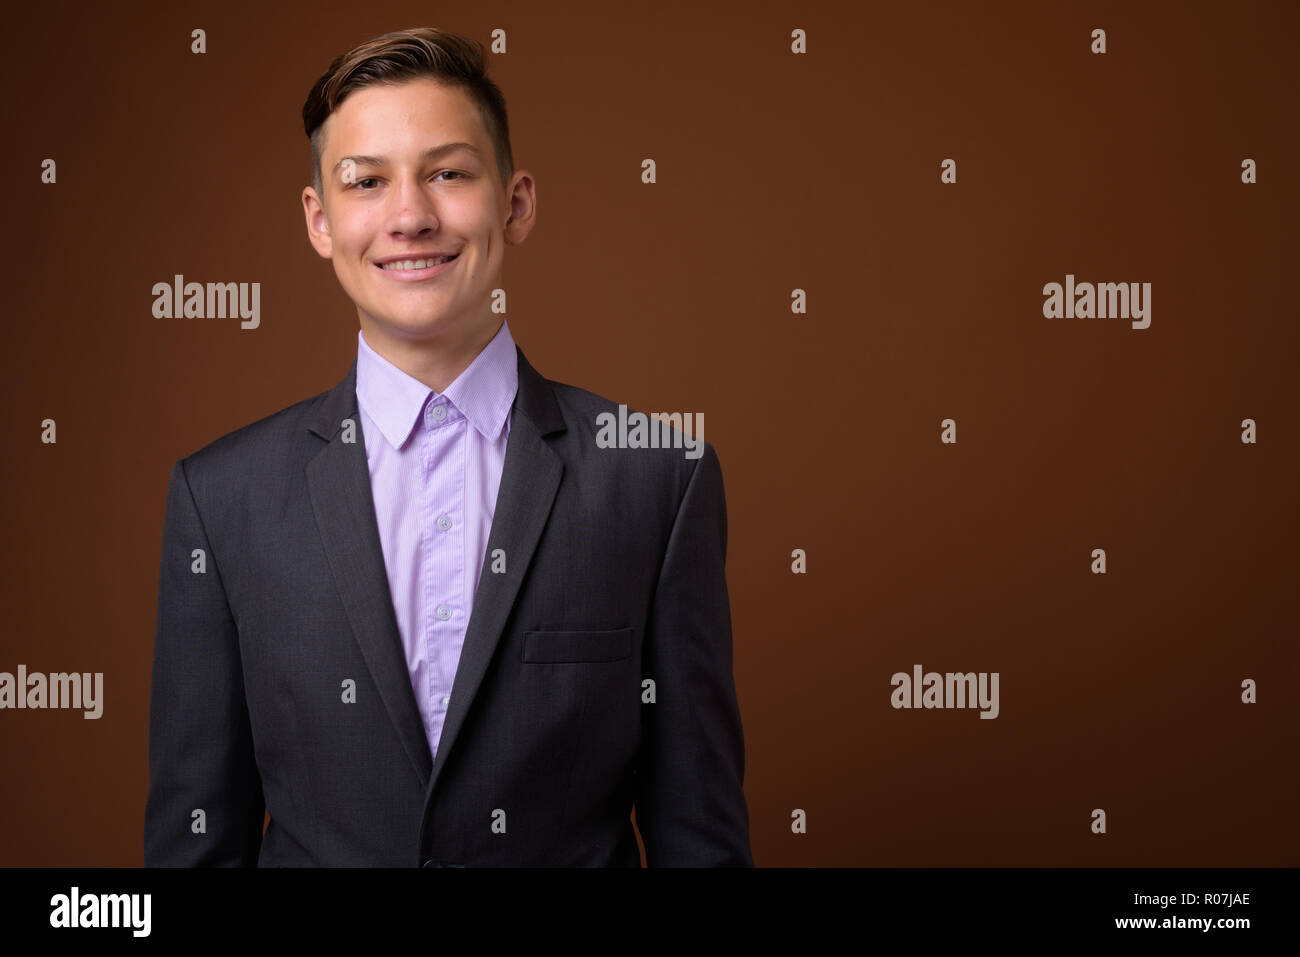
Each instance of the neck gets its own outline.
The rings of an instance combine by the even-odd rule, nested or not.
[[[460,336],[449,335],[431,339],[414,340],[390,335],[378,324],[364,316],[360,318],[361,332],[367,345],[378,354],[403,372],[424,384],[437,393],[443,392],[473,361],[492,340],[500,329],[504,320],[500,317],[493,317],[494,321],[468,329]]]

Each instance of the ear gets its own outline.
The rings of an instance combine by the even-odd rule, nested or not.
[[[320,198],[312,186],[303,188],[302,199],[309,241],[321,257],[328,259],[332,258],[332,240],[328,218]]]
[[[507,245],[516,245],[523,242],[536,223],[536,201],[535,182],[530,172],[526,170],[517,170],[511,180],[506,199],[510,214],[504,226],[504,240]]]

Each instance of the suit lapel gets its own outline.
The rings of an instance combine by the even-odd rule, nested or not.
[[[422,785],[428,780],[432,759],[413,692],[387,580],[355,390],[356,368],[355,359],[349,372],[317,408],[309,428],[328,442],[307,466],[307,482],[317,524],[331,570],[354,635],[385,706]],[[354,442],[344,442],[343,420],[352,420]]]
[[[313,410],[308,428],[327,443],[306,467],[307,483],[325,552],[352,630],[389,715],[426,794],[426,805],[494,652],[550,512],[563,470],[563,463],[542,437],[565,427],[550,385],[534,370],[517,346],[518,382],[501,481],[486,552],[435,761],[432,757],[412,688],[386,574],[355,390],[356,361],[345,377]],[[491,555],[498,548],[506,555],[506,574],[493,574]],[[343,421],[350,418],[355,424],[355,442],[344,442]]]
[[[459,660],[448,709],[426,793],[426,808],[498,643],[554,503],[564,468],[559,456],[542,438],[566,428],[550,385],[531,366],[518,348],[518,391],[511,411],[510,430],[499,490],[470,619]],[[499,548],[505,555],[505,573],[492,572],[492,554]]]

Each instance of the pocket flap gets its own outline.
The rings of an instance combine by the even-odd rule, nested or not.
[[[523,662],[601,662],[622,660],[631,654],[633,628],[620,629],[597,631],[526,631],[524,636]]]

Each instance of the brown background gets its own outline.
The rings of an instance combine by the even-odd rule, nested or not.
[[[507,256],[511,332],[539,371],[644,410],[699,411],[724,468],[730,532],[728,570],[754,854],[759,865],[1300,865],[1297,795],[1296,398],[1297,6],[1290,3],[746,4],[655,3],[614,13],[526,4],[33,4],[11,21],[4,70],[6,331],[2,671],[104,671],[104,717],[87,722],[78,711],[0,711],[0,865],[139,865],[147,778],[147,713],[161,530],[170,464],[223,434],[336,384],[356,354],[356,310],[306,240],[299,195],[310,174],[299,110],[311,84],[337,53],[387,30],[433,24],[489,43],[491,29],[507,30],[509,49],[488,67],[508,98],[516,163],[537,177],[539,226]],[[261,282],[262,328],[244,332],[235,320],[155,320],[151,286],[180,272],[190,281]],[[892,710],[889,677],[918,663],[928,670],[999,671],[1002,712]],[[1152,324],[1042,317],[1042,286],[1071,272],[1081,281],[1152,282]],[[793,288],[808,290],[809,315],[790,315]],[[791,549],[808,550],[808,575],[790,574]],[[958,445],[938,441],[944,417],[958,420]],[[1258,680],[1259,704],[1239,702],[1244,677]],[[808,31],[808,55],[788,51],[793,28]],[[207,30],[208,54],[189,53],[192,28]],[[1106,55],[1089,53],[1092,28],[1108,31]],[[58,161],[58,185],[39,183],[44,158]],[[640,183],[642,158],[658,161],[658,184]],[[58,445],[39,442],[43,418],[57,420]],[[958,184],[939,183],[945,157],[958,160]],[[1239,182],[1244,157],[1258,162],[1258,185]],[[791,809],[807,810],[808,834],[791,834]],[[1089,573],[1095,547],[1107,549],[1108,574]],[[1258,421],[1258,445],[1240,443],[1245,417]],[[1095,807],[1108,811],[1108,834],[1089,832]]]

